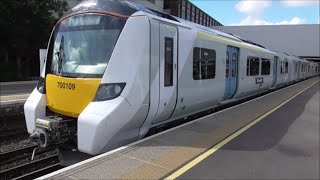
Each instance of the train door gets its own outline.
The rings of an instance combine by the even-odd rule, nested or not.
[[[177,50],[178,44],[177,46],[178,31],[176,27],[169,25],[160,23],[159,43],[160,43],[159,53],[160,67],[159,66],[160,74],[160,79],[159,83],[160,95],[158,109],[157,114],[153,123],[160,122],[169,119],[175,109],[177,96]]]
[[[273,72],[273,78],[272,87],[276,84],[278,72],[277,74],[278,57],[276,56],[274,57]]]
[[[227,46],[226,59],[226,84],[224,97],[225,101],[227,99],[231,99],[234,95],[237,89],[237,81],[238,71],[237,73],[238,65],[238,59],[239,49],[236,47],[231,46]]]

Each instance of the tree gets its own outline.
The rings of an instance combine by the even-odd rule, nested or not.
[[[21,66],[32,57],[37,57],[39,49],[46,47],[52,29],[57,20],[59,19],[68,8],[67,2],[63,0],[0,0],[0,40],[0,63],[2,61],[6,64],[12,64],[12,61],[16,61],[16,73],[20,79],[23,78],[21,72]],[[4,79],[1,73],[1,81]]]

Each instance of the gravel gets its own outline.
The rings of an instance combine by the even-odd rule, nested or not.
[[[31,162],[31,154],[30,156],[20,159],[17,160],[13,162],[6,164],[0,166],[0,171],[2,171],[6,169],[12,168],[20,165],[25,164],[29,162]],[[36,154],[35,159],[36,160],[40,159],[53,155],[57,154],[57,152],[54,148],[54,150],[52,150],[38,154]]]
[[[29,146],[33,144],[28,138],[29,137],[26,137],[22,139],[15,139],[11,141],[5,141],[0,143],[0,153],[5,153],[3,152],[14,150],[14,149],[18,149],[24,147]]]

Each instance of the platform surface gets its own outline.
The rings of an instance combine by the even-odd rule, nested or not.
[[[305,170],[296,171],[301,179],[319,177],[319,171],[314,171],[320,166],[312,160],[319,160],[319,142],[319,134],[315,134],[315,129],[319,127],[319,112],[314,109],[319,105],[319,101],[314,99],[319,98],[319,76],[296,84],[261,97],[201,118],[126,146],[92,158],[42,177],[39,179],[157,179],[175,177],[173,178],[208,179],[243,179],[251,178],[255,179],[282,178],[293,178],[292,172],[300,168]],[[258,119],[262,120],[253,126],[206,158],[177,175],[173,176],[183,168],[217,145],[234,134],[250,123],[254,122]],[[306,122],[302,119],[311,119]],[[280,108],[275,111],[276,107]]]
[[[24,103],[36,86],[38,81],[21,81],[17,82],[1,82],[0,85],[0,105],[3,106],[14,104],[20,104]]]
[[[199,179],[203,178],[208,179],[319,179],[319,91],[319,82],[268,116],[258,123],[211,155],[201,162],[192,167],[177,179]]]

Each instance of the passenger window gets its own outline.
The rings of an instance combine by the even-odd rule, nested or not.
[[[250,55],[247,59],[247,74],[248,76],[252,76],[259,75],[259,69],[260,59],[257,57],[250,57]]]
[[[288,62],[286,61],[281,61],[281,74],[283,74],[288,73]]]
[[[196,47],[195,47],[193,51],[193,79],[195,80],[199,80],[200,78],[200,48]]]
[[[269,75],[270,73],[270,68],[271,64],[269,59],[262,58],[262,64],[261,75]]]
[[[283,73],[288,73],[288,63],[289,62],[285,61],[285,72]]]
[[[215,50],[208,49],[195,47],[193,53],[193,78],[194,80],[213,79],[215,76],[215,68],[216,58],[216,54]]]
[[[172,86],[173,84],[173,38],[165,37],[165,64],[164,69],[165,73],[164,74],[164,86]]]

